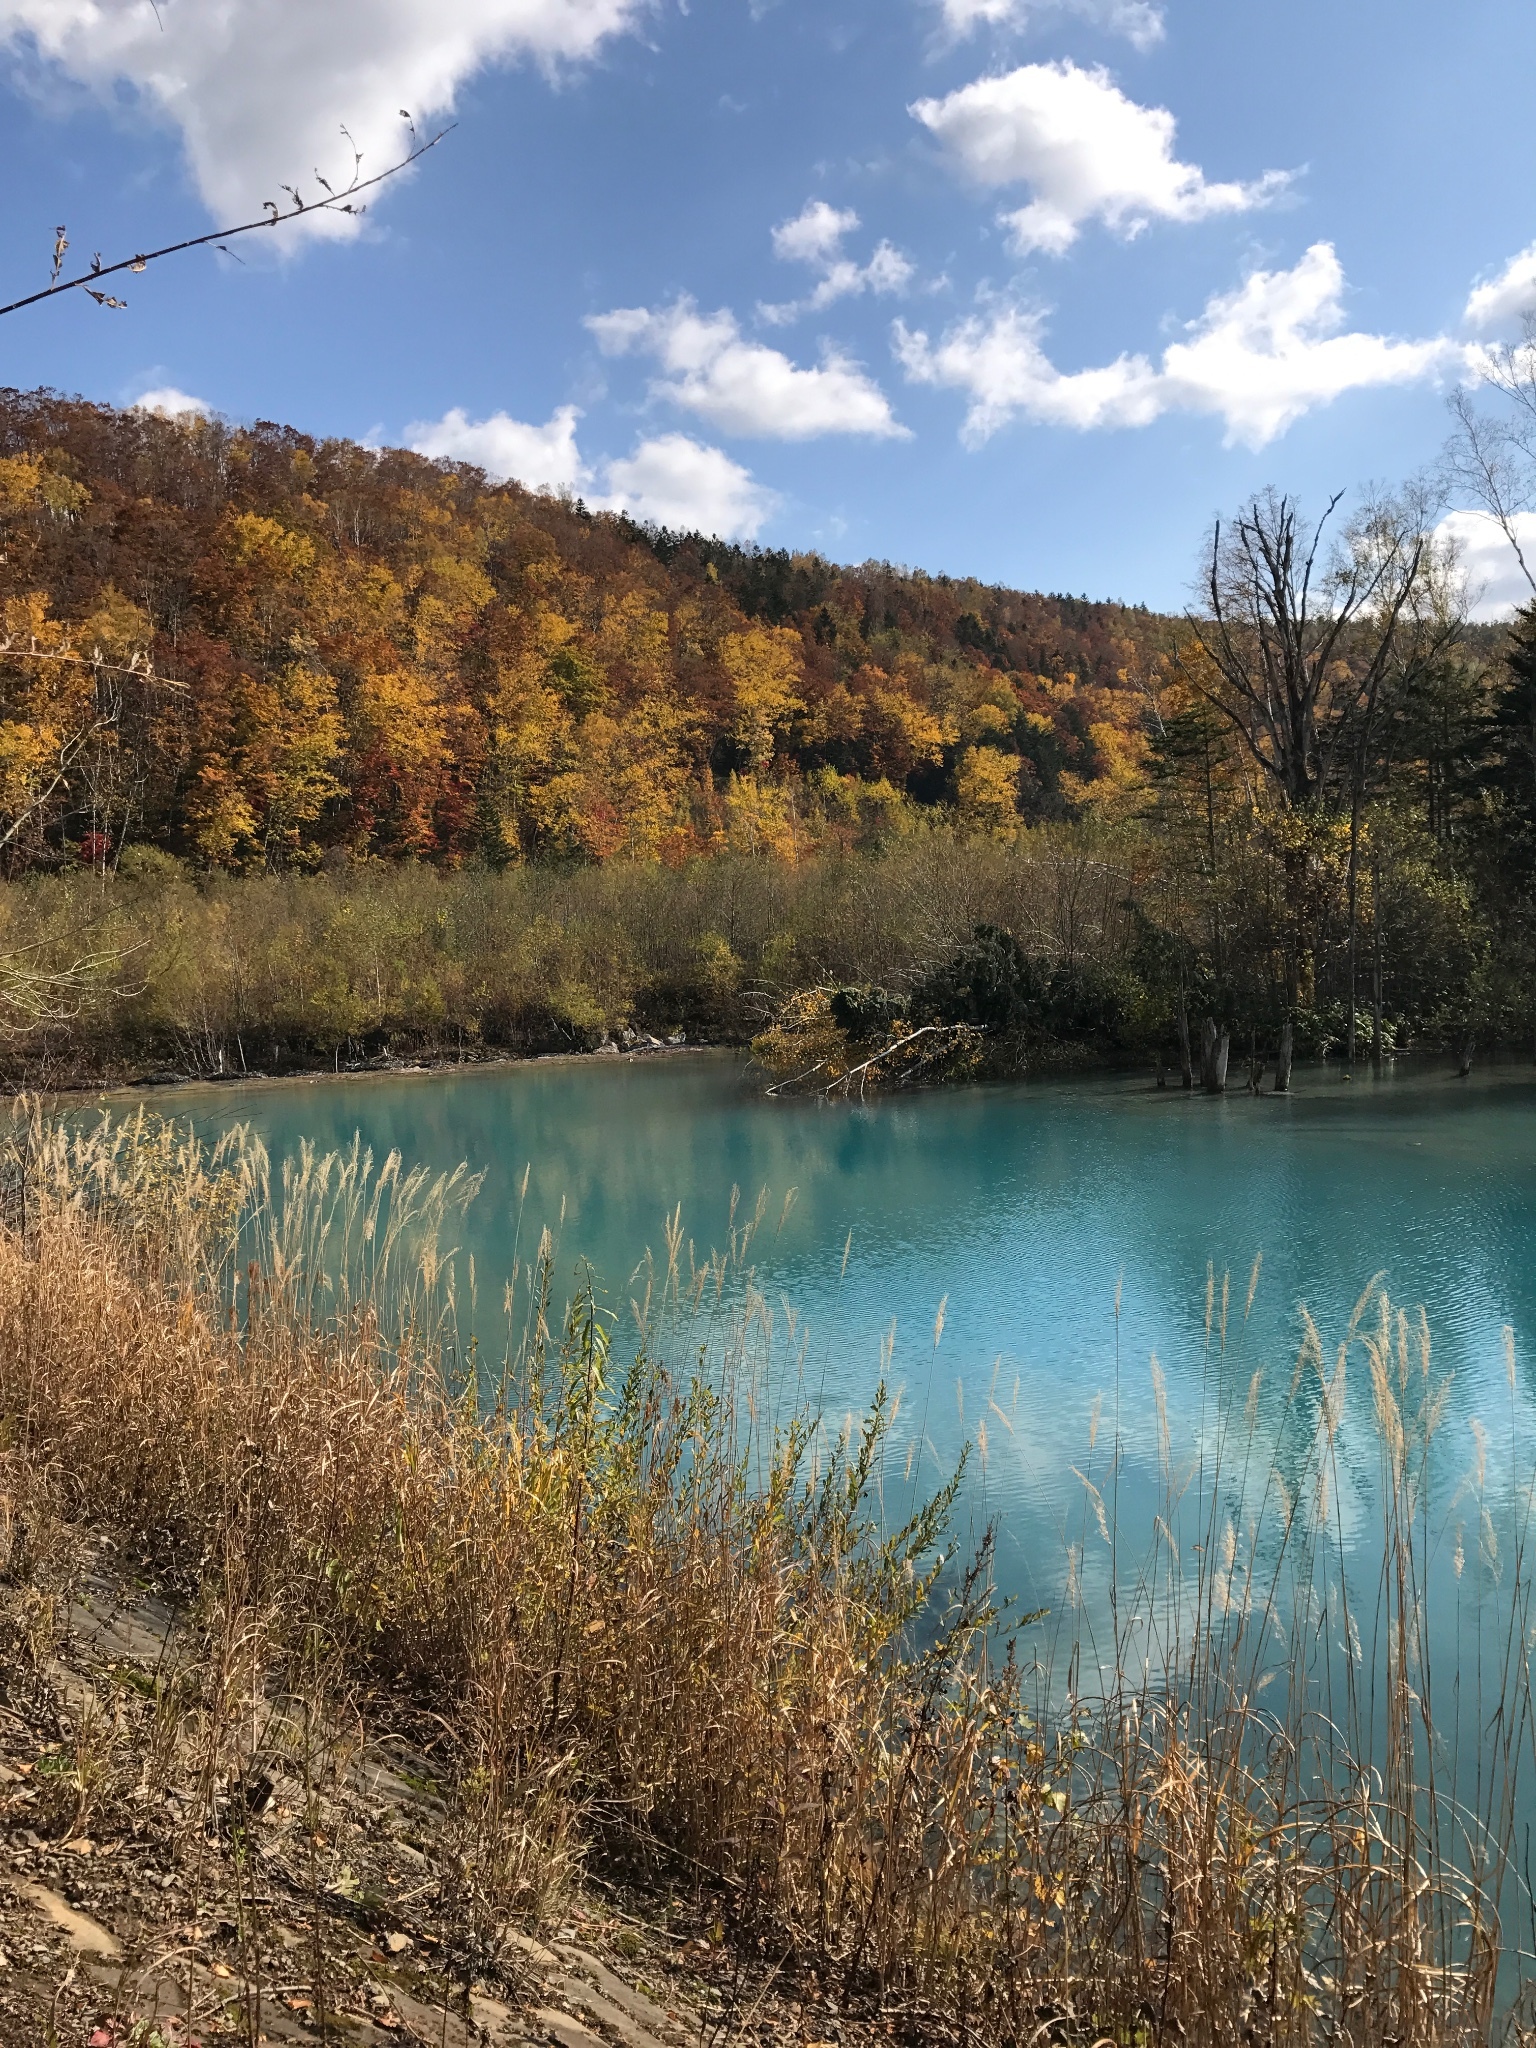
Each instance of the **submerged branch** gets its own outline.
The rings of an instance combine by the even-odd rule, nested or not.
[[[938,1023],[923,1026],[893,1041],[830,1084],[824,1092],[827,1096],[840,1092],[847,1096],[855,1079],[860,1080],[862,1093],[865,1080],[879,1069],[882,1064],[922,1039],[938,1037],[941,1043],[927,1050],[918,1064],[920,1068],[932,1065],[934,1057],[958,1051],[986,1037],[985,1027]],[[895,1077],[894,1086],[906,1085],[912,1077],[912,1072]]]

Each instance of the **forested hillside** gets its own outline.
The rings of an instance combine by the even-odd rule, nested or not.
[[[545,858],[678,860],[728,849],[797,858],[817,846],[866,843],[925,812],[987,827],[1069,817],[1132,782],[1145,753],[1147,684],[1167,643],[1167,622],[1125,607],[1015,592],[869,564],[858,569],[638,528],[627,520],[488,481],[478,470],[262,425],[166,418],[37,393],[0,393],[0,581],[5,633],[0,739],[0,821],[9,873],[79,862],[100,868],[143,841],[212,868],[305,871],[334,851],[456,864]]]
[[[1533,1041],[1536,1017],[1536,625],[1472,626],[1459,567],[1415,492],[1350,503],[1329,520],[1267,493],[1223,521],[1190,572],[1200,596],[1186,618],[660,532],[406,453],[12,392],[0,396],[0,874],[0,1029],[19,1043],[22,1070],[55,1046],[77,1074],[106,1070],[128,1046],[219,1072],[259,1040],[268,1063],[474,1046],[592,1045],[630,1025],[747,1038],[782,1006],[853,1041],[914,1020],[980,1037],[994,1066],[1087,1055],[1199,1063],[1207,1019],[1239,1052],[1298,1051]]]

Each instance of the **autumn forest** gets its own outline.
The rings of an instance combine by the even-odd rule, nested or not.
[[[1291,1029],[1298,1053],[1530,1042],[1536,877],[1536,631],[1468,625],[1465,596],[1412,494],[1321,514],[1263,498],[1217,529],[1192,569],[1187,617],[666,533],[401,451],[12,391],[0,395],[0,844],[6,873],[4,982],[12,1054],[101,1065],[107,1039],[191,1071],[241,1062],[385,1057],[391,1050],[592,1044],[634,1028],[744,1038],[812,990],[874,989],[873,1031],[937,1002],[1024,1063],[1102,1056],[1186,1065],[1207,1015],[1250,1057]]]

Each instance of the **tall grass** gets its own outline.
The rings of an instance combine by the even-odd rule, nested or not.
[[[0,887],[0,1072],[50,1079],[153,1063],[212,1074],[395,1053],[581,1049],[626,1026],[746,1039],[790,991],[822,980],[898,982],[951,952],[978,920],[1005,924],[1037,951],[1070,962],[1118,960],[1129,943],[1127,855],[1110,834],[1097,827],[1041,828],[1018,847],[933,829],[876,854],[820,857],[797,866],[732,857],[668,866],[442,871],[378,864],[310,877],[201,875],[152,850],[131,848],[118,875],[74,873]],[[85,955],[98,963],[85,988],[60,987],[54,1016],[21,974],[62,976]]]
[[[733,1925],[766,1935],[858,1997],[991,2042],[1429,2043],[1488,2041],[1518,1984],[1524,1895],[1519,1767],[1531,1735],[1526,1490],[1472,1473],[1470,1494],[1439,1501],[1436,1434],[1443,1410],[1426,1336],[1372,1287],[1335,1353],[1310,1332],[1288,1392],[1224,1398],[1215,1285],[1211,1411],[1185,1473],[1160,1406],[1161,1496],[1148,1548],[1112,1519],[1125,1448],[1113,1427],[1090,1432],[1081,1519],[1056,1612],[1028,1623],[997,1615],[987,1542],[969,1563],[944,1547],[954,1492],[902,1509],[899,1404],[881,1390],[865,1420],[832,1437],[802,1412],[774,1418],[749,1217],[719,1259],[697,1262],[676,1223],[621,1325],[586,1291],[559,1309],[547,1240],[506,1284],[501,1348],[462,1335],[451,1226],[473,1183],[308,1154],[279,1175],[242,1135],[214,1148],[148,1121],[80,1129],[37,1117],[15,1131],[6,1163],[8,1221],[0,1236],[0,1494],[43,1488],[69,1518],[112,1528],[266,1670],[320,1674],[378,1727],[435,1728],[459,1831],[453,1904],[473,1940],[551,1909],[582,1859],[624,1851],[720,1886]],[[1369,1543],[1339,1524],[1349,1370],[1363,1362],[1371,1379],[1378,1521]],[[1461,1728],[1439,1716],[1440,1601],[1489,1669],[1486,1696],[1461,1695]]]

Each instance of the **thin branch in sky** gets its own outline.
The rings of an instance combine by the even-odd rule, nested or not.
[[[270,200],[263,202],[264,212],[257,218],[195,236],[106,265],[96,256],[88,270],[60,282],[64,256],[69,246],[65,226],[57,227],[51,279],[47,288],[0,306],[0,317],[80,288],[101,306],[124,310],[127,302],[93,288],[97,280],[126,270],[141,273],[150,262],[190,249],[211,245],[233,255],[224,245],[230,238],[260,229],[273,227],[305,214],[330,211],[360,217],[367,209],[354,203],[357,197],[403,172],[431,151],[458,124],[450,124],[422,143],[404,110],[412,145],[410,152],[380,173],[366,179],[361,177],[362,156],[344,125],[341,130],[354,150],[354,173],[349,185],[336,192],[321,178],[327,197],[306,202],[296,187],[283,184],[280,188],[290,195],[292,204],[285,208]]]

